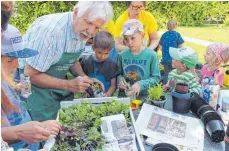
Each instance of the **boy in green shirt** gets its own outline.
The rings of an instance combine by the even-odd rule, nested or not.
[[[129,82],[131,86],[129,89],[127,87],[125,83],[121,80],[119,82],[119,88],[122,89],[127,90],[128,89],[128,94],[130,96],[139,96],[139,98],[143,98],[147,97],[147,91],[149,87],[149,86],[153,86],[157,84],[160,80],[161,78],[157,54],[153,51],[149,49],[142,46],[142,42],[144,37],[143,29],[143,25],[139,21],[135,19],[133,19],[126,21],[123,25],[122,34],[124,38],[124,42],[129,48],[125,50],[122,51],[119,56],[118,62],[119,74],[120,72],[119,80],[121,76],[122,77],[128,82]]]
[[[198,56],[196,52],[191,48],[188,47],[184,48],[176,48],[170,47],[169,50],[170,56],[173,58],[172,63],[172,67],[176,69],[174,69],[169,73],[168,78],[168,82],[165,86],[164,84],[164,89],[165,91],[169,89],[171,85],[171,83],[173,83],[172,85],[175,86],[175,83],[184,83],[188,85],[190,93],[195,92],[199,94],[201,87],[201,85],[197,82],[195,77],[191,71],[190,69],[196,68],[195,67],[198,61]]]

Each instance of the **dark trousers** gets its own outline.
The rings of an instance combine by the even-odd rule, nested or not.
[[[164,72],[163,81],[163,85],[165,85],[168,81],[168,76],[169,72],[173,69],[172,67],[172,63],[170,62],[168,63],[161,63],[164,67]]]

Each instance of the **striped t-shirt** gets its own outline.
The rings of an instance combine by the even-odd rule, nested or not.
[[[188,70],[184,72],[180,72],[176,69],[173,70],[169,73],[168,78],[170,80],[176,80],[176,83],[183,83],[188,84],[189,88],[190,93],[191,92],[195,92],[199,94],[201,87],[201,86],[196,80],[194,76],[191,72],[192,71]]]
[[[40,71],[40,72],[44,72],[48,70],[50,66],[58,62],[61,57],[63,53],[70,52],[82,52],[84,48],[86,41],[83,41],[79,40],[79,35],[74,32],[73,29],[72,25],[73,19],[73,13],[56,13],[58,14],[53,14],[42,16],[35,20],[31,26],[29,28],[23,37],[24,43],[26,48],[32,48],[40,52],[39,53],[39,54],[33,57],[28,58],[27,57],[26,62],[34,68]]]

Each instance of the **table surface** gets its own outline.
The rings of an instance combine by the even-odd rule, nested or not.
[[[225,149],[225,142],[223,141],[220,143],[215,143],[211,141],[209,136],[205,130],[204,144],[204,148],[203,151],[224,151]],[[172,104],[172,98],[170,94],[168,93],[164,95],[166,96],[166,102],[164,106],[164,108],[170,111],[173,111]],[[145,150],[147,151],[151,151],[152,149],[152,147],[148,145],[145,145]],[[186,113],[188,114],[183,114],[183,115],[197,118],[196,116],[190,113]],[[135,115],[135,118],[137,118],[136,116],[137,112],[138,111],[133,111]]]

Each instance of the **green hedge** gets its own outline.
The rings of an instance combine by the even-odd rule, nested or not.
[[[164,28],[167,22],[170,18],[176,18],[181,25],[188,26],[198,26],[203,24],[204,19],[209,18],[224,18],[225,15],[229,13],[229,2],[220,2],[214,1],[210,2],[204,1],[206,2],[182,1],[154,1],[152,2],[147,2],[147,10],[151,12],[154,16],[158,22],[159,28]],[[11,23],[20,29],[23,34],[31,23],[38,17],[43,15],[61,12],[65,12],[72,11],[74,6],[77,2],[69,1],[16,1],[15,11],[14,15],[11,20]],[[113,6],[114,10],[114,20],[116,20],[121,13],[126,10],[126,2],[118,1],[120,2],[111,2]]]

